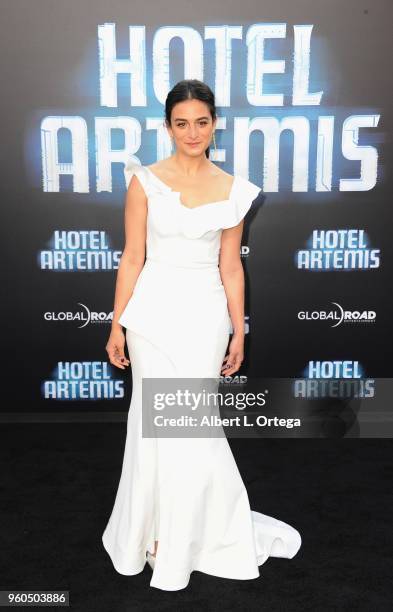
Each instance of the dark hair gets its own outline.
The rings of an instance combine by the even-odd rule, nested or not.
[[[178,103],[190,99],[196,99],[206,103],[209,108],[213,121],[216,119],[215,97],[213,92],[208,85],[201,81],[196,79],[184,79],[186,80],[179,81],[168,93],[165,103],[165,117],[168,124],[171,125],[171,114],[173,107]],[[205,151],[206,157],[209,157],[209,147]]]

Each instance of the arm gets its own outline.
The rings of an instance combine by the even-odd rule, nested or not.
[[[243,266],[240,257],[240,250],[244,221],[242,220],[238,225],[227,229],[223,229],[221,240],[220,261],[219,259],[220,273],[226,294],[228,303],[228,308],[234,332],[229,347],[229,354],[225,357],[223,366],[221,372],[225,375],[230,375],[237,371],[240,367],[244,357],[244,295],[245,283]]]
[[[125,358],[124,352],[125,338],[121,325],[118,320],[126,305],[131,297],[138,277],[143,267],[145,259],[147,207],[147,198],[144,190],[137,177],[133,175],[129,184],[125,201],[125,213],[124,217],[125,227],[125,244],[117,273],[111,333],[106,346],[110,363],[122,369],[131,362]]]

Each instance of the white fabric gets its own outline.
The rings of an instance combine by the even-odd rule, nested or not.
[[[121,574],[132,575],[142,571],[146,562],[146,551],[154,552],[154,540],[159,542],[155,565],[150,585],[163,590],[178,590],[186,587],[193,569],[224,578],[247,579],[259,577],[259,568],[270,556],[293,558],[301,546],[300,533],[288,524],[250,509],[248,495],[226,438],[142,438],[142,378],[201,377],[218,378],[227,347],[231,326],[226,295],[218,267],[221,230],[237,225],[245,215],[260,192],[260,187],[236,174],[229,199],[188,208],[182,204],[180,194],[164,183],[146,167],[130,161],[125,168],[127,186],[135,173],[147,194],[148,208],[145,264],[138,278],[132,295],[119,320],[126,329],[126,337],[131,362],[133,389],[127,424],[127,434],[121,475],[113,510],[101,539],[116,570]]]

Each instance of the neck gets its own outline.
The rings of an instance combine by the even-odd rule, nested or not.
[[[196,175],[203,167],[211,164],[205,154],[195,157],[186,156],[176,151],[171,158],[176,166],[183,175]]]

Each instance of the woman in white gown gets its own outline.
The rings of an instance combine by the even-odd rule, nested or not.
[[[150,167],[129,160],[125,170],[127,190],[125,210],[126,243],[118,271],[112,331],[106,347],[111,363],[120,368],[132,366],[132,398],[128,415],[126,443],[120,480],[112,512],[102,537],[103,544],[118,572],[125,575],[141,573],[147,560],[153,570],[150,586],[165,590],[178,590],[186,587],[194,570],[225,578],[251,579],[259,577],[259,568],[270,556],[292,558],[301,547],[300,533],[288,524],[250,509],[248,495],[226,437],[181,438],[143,437],[142,432],[142,378],[218,378],[220,374],[231,375],[239,369],[243,358],[244,330],[244,275],[239,253],[244,217],[261,189],[238,173],[233,177],[215,166],[208,158],[208,149],[216,124],[214,95],[206,84],[196,80],[180,81],[169,93],[166,102],[166,126],[177,148],[174,155]],[[123,353],[126,338],[130,362]],[[225,356],[232,325],[233,335]]]

